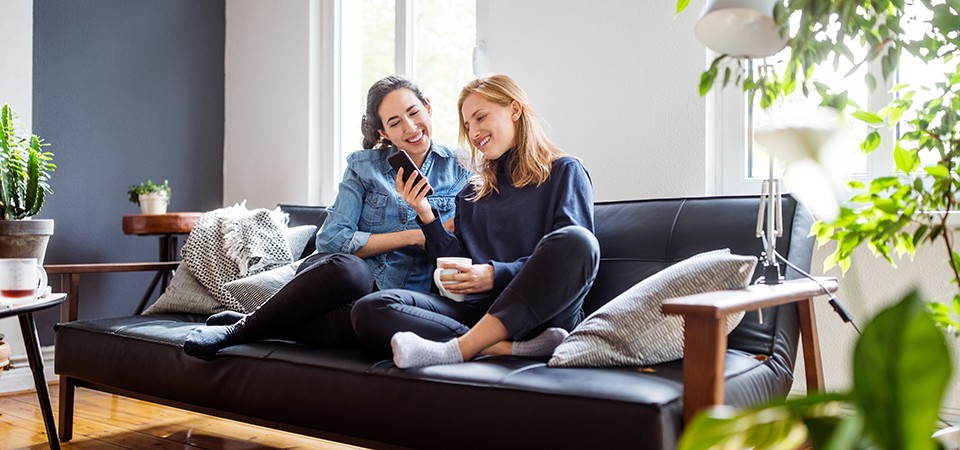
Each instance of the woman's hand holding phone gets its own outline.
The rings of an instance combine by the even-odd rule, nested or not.
[[[403,198],[417,213],[420,219],[424,224],[429,223],[436,219],[433,213],[431,205],[427,199],[427,195],[433,191],[425,177],[418,177],[410,176],[404,182],[404,170],[401,166],[398,170],[396,178],[396,188]]]

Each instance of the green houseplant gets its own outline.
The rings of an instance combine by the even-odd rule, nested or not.
[[[960,207],[960,177],[956,168],[960,161],[960,68],[952,58],[960,49],[960,0],[776,0],[773,16],[788,44],[784,64],[778,67],[760,61],[755,65],[729,55],[719,55],[701,76],[700,93],[704,95],[717,85],[734,84],[759,97],[761,107],[768,107],[794,92],[820,97],[821,105],[838,109],[850,120],[863,122],[869,129],[859,148],[870,154],[882,144],[884,127],[899,127],[901,134],[890,143],[897,174],[849,184],[853,194],[834,220],[817,223],[814,229],[820,243],[836,242],[836,249],[825,261],[826,269],[838,264],[844,272],[850,267],[853,251],[861,245],[895,265],[896,257],[913,254],[922,245],[941,247],[958,289],[937,302],[922,302],[915,293],[876,317],[856,344],[852,390],[844,393],[818,394],[735,413],[730,417],[704,416],[691,423],[681,448],[732,448],[736,447],[795,448],[807,440],[817,448],[936,448],[931,438],[945,385],[952,371],[941,333],[930,333],[934,323],[956,335],[960,326],[960,260],[948,215]],[[894,99],[886,106],[871,111],[816,79],[818,69],[848,61],[854,70],[870,63],[880,66],[879,77],[867,72],[862,82],[872,90],[892,77],[904,55],[946,67],[942,77],[930,84],[903,84],[893,87]],[[688,6],[689,0],[676,1],[678,14]],[[920,33],[904,33],[907,24]]]
[[[49,145],[36,135],[28,135],[19,128],[16,123],[17,116],[6,103],[0,110],[0,257],[35,257],[42,263],[49,238],[53,233],[53,220],[28,220],[41,211],[46,194],[53,193],[48,183],[51,173],[56,167],[52,161],[53,154],[43,149]]]
[[[164,214],[171,198],[172,191],[169,185],[168,180],[164,180],[163,184],[157,184],[149,179],[144,182],[130,186],[127,193],[131,202],[140,206],[143,214]]]
[[[960,159],[960,68],[952,58],[960,49],[960,1],[904,0],[783,0],[776,3],[774,18],[788,40],[786,60],[780,71],[767,64],[748,65],[742,60],[729,55],[719,55],[701,76],[700,93],[704,95],[717,84],[737,83],[746,91],[760,95],[760,105],[765,108],[799,89],[806,96],[817,94],[823,104],[845,113],[849,119],[864,122],[870,129],[860,147],[866,154],[877,150],[882,139],[881,127],[898,127],[904,131],[892,146],[897,174],[849,184],[854,194],[835,220],[818,223],[814,229],[820,243],[837,242],[836,251],[825,261],[826,269],[838,264],[844,272],[849,268],[853,251],[863,245],[893,264],[895,256],[912,255],[919,245],[942,245],[958,289],[947,302],[931,304],[935,319],[943,327],[956,333],[960,328],[960,255],[955,249],[955,241],[947,220],[950,212],[960,210],[960,175],[956,172]],[[876,60],[880,61],[882,79],[891,79],[905,53],[925,63],[937,62],[952,67],[933,85],[897,85],[893,89],[898,95],[891,103],[875,111],[870,111],[850,99],[847,92],[834,92],[831,87],[816,81],[816,71],[827,64],[838,68],[840,61],[849,61],[855,69]],[[918,22],[924,31],[920,36],[903,34],[903,24],[908,20]],[[878,86],[877,77],[867,72],[863,82],[872,89]],[[678,14],[688,6],[690,0],[677,0],[676,7]],[[860,45],[868,49],[859,57],[855,56]],[[795,20],[795,30],[788,30],[790,20]],[[928,101],[916,101],[919,96],[929,97]],[[907,6],[915,8],[908,14]]]

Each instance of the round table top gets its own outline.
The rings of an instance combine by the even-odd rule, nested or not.
[[[123,216],[123,230],[124,234],[135,235],[188,234],[192,229],[203,213],[199,212],[174,212],[176,213],[156,214],[141,214],[127,215]]]
[[[16,316],[21,314],[30,313],[46,309],[58,305],[63,302],[66,297],[66,293],[54,293],[43,297],[33,302],[19,305],[9,306],[0,301],[0,318]]]

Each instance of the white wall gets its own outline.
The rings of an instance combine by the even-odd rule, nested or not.
[[[950,302],[950,297],[958,288],[949,282],[953,275],[947,263],[944,247],[939,244],[920,248],[912,260],[908,257],[898,262],[898,267],[894,268],[882,258],[876,258],[865,248],[857,249],[851,269],[840,279],[841,287],[838,295],[853,315],[858,326],[862,329],[864,324],[883,308],[892,304],[912,289],[917,288],[924,299]],[[816,305],[826,386],[830,390],[848,389],[851,385],[852,356],[857,334],[849,324],[844,324],[828,305],[825,297],[821,297]],[[948,337],[947,342],[952,349],[952,357],[954,365],[953,378],[943,403],[943,417],[951,421],[960,420],[960,386],[957,381],[960,370],[960,339]],[[812,273],[823,276],[822,262],[835,247],[831,242],[815,252]],[[798,365],[796,372],[798,380],[794,387],[794,391],[802,391],[805,385],[802,365]],[[839,269],[835,268],[824,275],[840,277]]]
[[[551,126],[550,134],[562,149],[582,158],[591,175],[598,200],[703,195],[705,183],[705,105],[698,95],[697,87],[704,60],[704,48],[693,37],[692,27],[695,14],[686,14],[674,19],[672,2],[654,3],[630,0],[605,0],[601,2],[577,0],[478,0],[478,15],[486,15],[490,22],[485,32],[491,71],[505,73],[518,80],[531,97],[532,104]]]
[[[6,102],[19,116],[20,120],[27,129],[31,128],[32,121],[33,67],[33,0],[4,0],[0,22],[3,38],[0,47],[0,107]],[[17,318],[0,319],[0,333],[6,335],[6,340],[11,346],[14,357],[26,355]]]
[[[320,56],[315,47],[316,33],[311,34],[311,24],[317,12],[318,1],[302,0],[231,0],[226,3],[225,75],[224,205],[247,200],[247,207],[273,207],[279,202],[309,204],[318,204],[320,182],[317,178],[316,143],[311,139],[320,123],[315,106],[319,99],[316,91],[316,64]]]

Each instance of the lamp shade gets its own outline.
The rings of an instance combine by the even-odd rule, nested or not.
[[[741,57],[758,58],[774,55],[786,46],[786,42],[779,34],[773,15],[774,7],[779,0],[708,0],[695,27],[695,34],[699,40],[712,50],[718,53]]]

